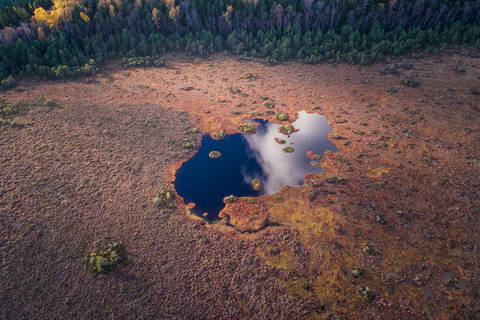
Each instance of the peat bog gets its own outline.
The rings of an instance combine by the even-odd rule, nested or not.
[[[350,65],[307,65],[291,62],[275,66],[218,55],[205,62],[166,54],[167,68],[131,68],[128,72],[116,61],[95,77],[63,81],[22,81],[17,88],[0,92],[7,105],[22,101],[28,107],[12,114],[7,107],[0,146],[0,289],[1,303],[0,318],[85,319],[128,319],[132,317],[154,319],[299,319],[476,319],[480,306],[478,292],[480,225],[476,223],[480,206],[479,95],[480,56],[470,49],[417,59],[405,57],[361,68]],[[201,132],[213,135],[224,132],[225,139],[240,131],[250,139],[263,135],[260,125],[245,120],[259,118],[282,124],[288,136],[277,132],[268,138],[280,158],[308,154],[308,162],[321,161],[322,174],[310,174],[302,186],[286,188],[271,194],[229,199],[219,214],[222,220],[214,224],[192,215],[172,186],[177,170],[201,147]],[[340,151],[315,155],[319,150],[301,150],[299,124],[286,125],[302,110],[312,110],[325,116],[334,130],[328,134]],[[94,277],[87,267],[92,252],[104,257],[115,242],[124,246],[127,260]],[[215,145],[205,153],[205,159],[221,161],[229,155]],[[401,84],[406,77],[420,80],[417,88]],[[268,187],[266,181],[256,181],[262,192]],[[247,186],[252,189],[255,183],[248,177]],[[53,100],[56,107],[39,102]],[[247,71],[256,77],[243,78]],[[292,153],[282,151],[290,146]]]

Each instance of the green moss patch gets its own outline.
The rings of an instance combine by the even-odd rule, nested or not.
[[[122,58],[122,64],[124,68],[146,67],[150,66],[157,67],[161,67],[165,66],[165,61],[162,59],[158,59],[154,57],[148,56],[142,56],[138,57]]]
[[[276,119],[280,121],[285,121],[289,119],[288,115],[284,113],[277,113],[275,116]]]
[[[227,203],[233,203],[237,202],[238,198],[236,196],[232,195],[229,196],[224,198],[224,202]]]
[[[328,183],[335,184],[344,184],[348,181],[344,178],[338,177],[337,176],[333,176],[326,179],[327,184]]]
[[[257,76],[254,74],[250,72],[245,72],[240,78],[240,79],[255,80],[257,79]]]
[[[243,124],[238,127],[241,133],[246,134],[254,134],[256,131],[256,127],[252,124],[248,123],[244,123],[246,124]]]
[[[285,135],[289,135],[293,133],[294,131],[295,133],[295,128],[293,126],[289,125],[286,125],[281,127],[277,130],[281,133]]]
[[[15,122],[12,118],[27,109],[27,105],[23,103],[17,102],[12,103],[8,103],[2,100],[0,100],[0,125],[8,125],[15,126],[19,125],[19,124]]]
[[[216,159],[221,157],[221,153],[218,151],[212,151],[209,153],[209,157],[213,159]]]
[[[418,87],[420,85],[420,81],[418,79],[410,77],[407,77],[402,80],[402,84],[409,87]]]
[[[121,244],[117,242],[113,242],[107,244],[96,250],[90,253],[88,260],[88,268],[90,272],[94,275],[105,274],[112,271],[117,268],[119,264],[126,261],[126,260],[123,248]]]
[[[214,133],[210,136],[215,140],[223,140],[225,137],[225,131],[221,131],[219,132]]]
[[[253,179],[252,181],[252,185],[255,191],[260,191],[263,187],[262,182],[258,179]]]
[[[171,207],[173,204],[175,198],[175,194],[170,190],[166,189],[160,191],[157,195],[157,196],[152,199],[152,204],[156,207]]]
[[[0,126],[24,127],[27,123],[16,121],[18,120],[13,119],[18,116],[24,116],[28,110],[34,107],[44,107],[48,111],[59,106],[54,101],[48,100],[40,100],[24,102],[25,101],[8,102],[0,98]]]
[[[196,148],[196,146],[195,142],[189,141],[185,141],[187,142],[184,142],[182,146],[183,146],[183,148],[187,150],[191,150]]]
[[[272,102],[264,102],[263,106],[266,108],[274,108],[275,104]]]

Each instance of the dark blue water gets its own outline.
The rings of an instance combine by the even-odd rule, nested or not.
[[[316,154],[323,155],[326,150],[337,151],[336,147],[328,138],[328,134],[332,129],[323,116],[316,114],[311,114],[301,111],[297,120],[292,125],[299,130],[288,137],[278,132],[280,125],[261,120],[257,120],[258,125],[256,134],[247,136],[240,134],[226,135],[224,140],[218,141],[213,139],[208,135],[203,136],[200,149],[192,158],[185,162],[177,172],[174,184],[177,192],[184,199],[185,203],[195,202],[195,207],[192,211],[200,215],[207,211],[206,219],[212,221],[218,219],[218,214],[224,206],[223,198],[232,194],[239,197],[246,196],[254,196],[266,193],[272,194],[280,190],[281,185],[302,185],[304,181],[304,174],[312,172],[322,173],[318,160],[313,163],[306,154],[309,150]],[[264,187],[259,191],[255,191],[251,183],[252,179],[259,179]],[[213,159],[208,156],[211,151],[220,151],[221,158]],[[282,151],[288,145],[296,150],[292,153],[286,153]],[[286,144],[278,144],[273,138],[286,139]]]

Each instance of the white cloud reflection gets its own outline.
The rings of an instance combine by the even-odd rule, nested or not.
[[[337,151],[334,144],[328,140],[328,132],[332,130],[324,116],[316,114],[309,114],[304,111],[300,111],[298,119],[292,125],[300,131],[294,133],[289,137],[278,132],[279,124],[267,123],[259,128],[256,134],[244,137],[252,151],[252,156],[256,158],[263,171],[263,177],[252,176],[247,172],[242,172],[246,182],[250,183],[253,178],[257,178],[261,180],[263,185],[263,192],[270,194],[279,191],[282,185],[300,185],[304,183],[304,174],[311,172],[322,172],[319,167],[316,168],[311,165],[311,160],[307,157],[306,152],[310,150],[315,153],[322,154],[327,150]],[[287,146],[291,146],[296,150],[292,153],[286,153],[281,150]],[[282,145],[273,141],[277,137],[288,142]]]

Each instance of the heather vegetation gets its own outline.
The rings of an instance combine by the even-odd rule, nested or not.
[[[153,61],[142,65],[154,65],[160,55],[168,51],[182,51],[190,55],[206,56],[225,49],[234,54],[263,58],[271,64],[290,59],[296,59],[305,63],[338,62],[365,64],[393,55],[414,54],[420,50],[435,52],[449,45],[466,44],[480,47],[480,1],[414,0],[381,1],[377,0],[225,0],[219,1],[197,0],[7,0],[0,3],[0,80],[26,75],[35,75],[51,78],[61,78],[94,73],[105,59],[117,57],[135,58],[129,61]],[[8,88],[14,80],[10,79],[2,88]]]

